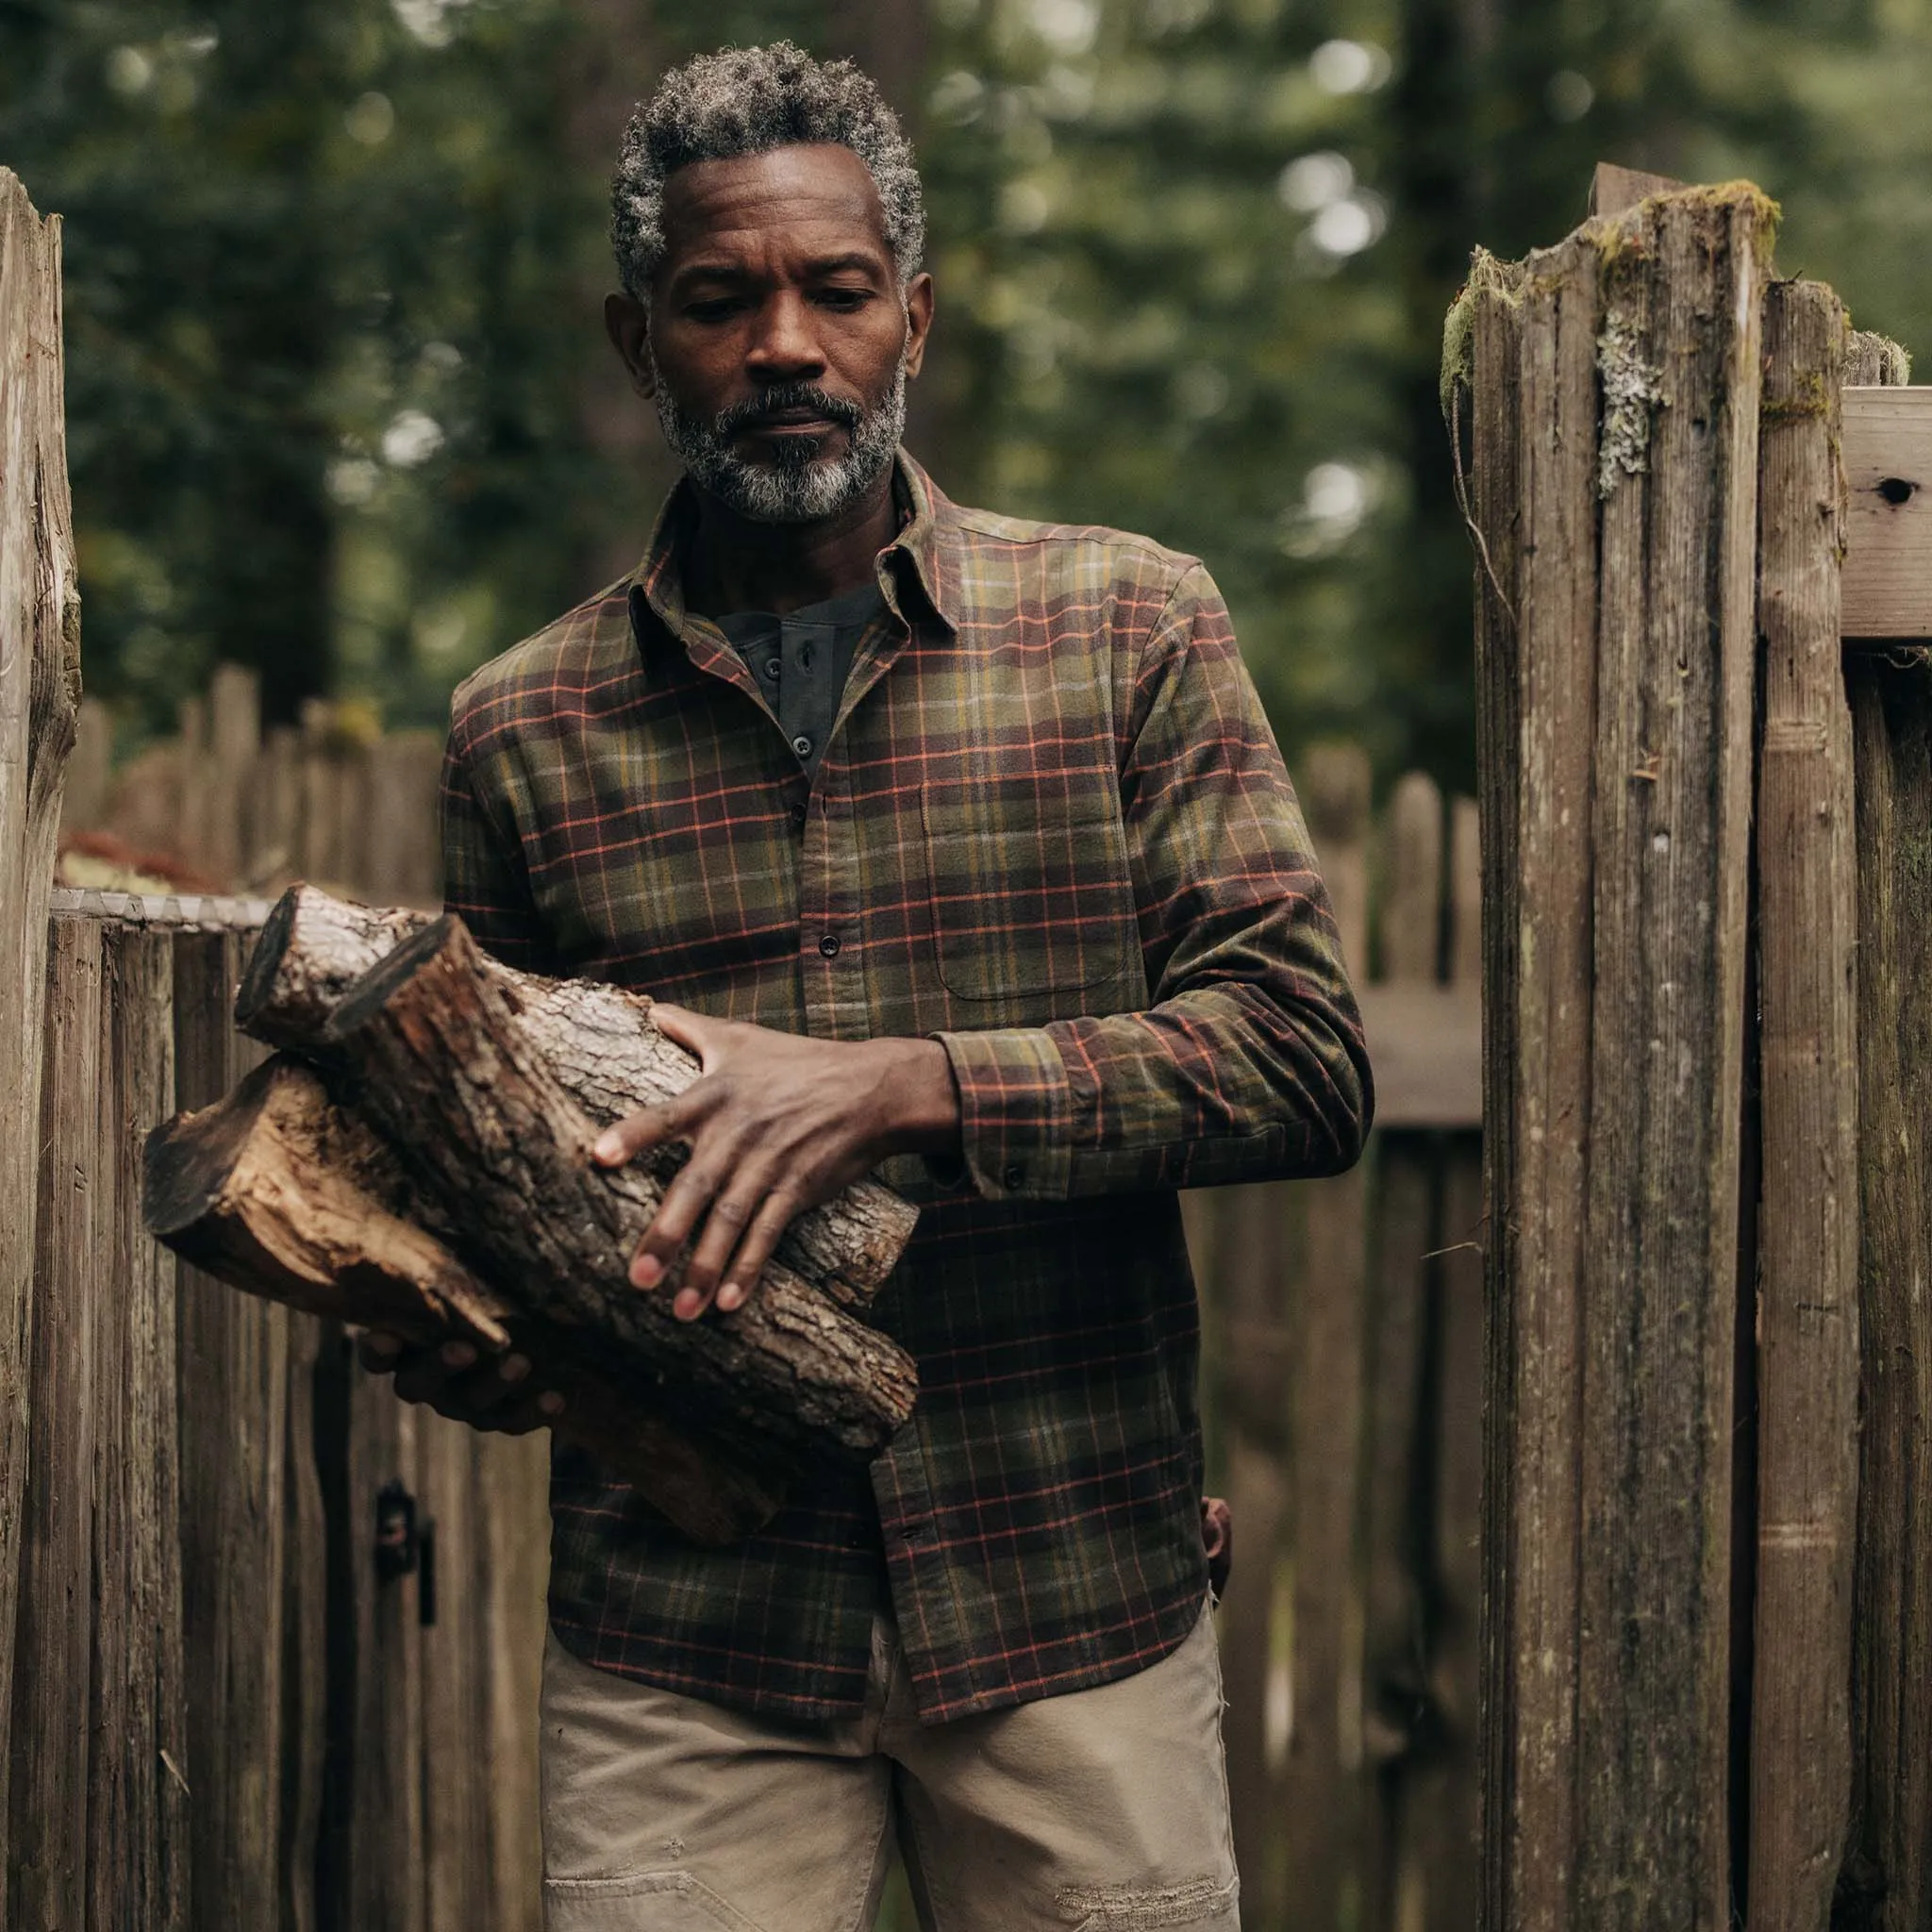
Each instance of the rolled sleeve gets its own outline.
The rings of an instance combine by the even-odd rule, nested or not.
[[[946,1051],[959,1098],[962,1151],[968,1175],[982,1197],[1065,1197],[1070,1182],[1074,1139],[1073,1087],[1053,1035],[1040,1028],[1013,1028],[976,1032],[942,1032],[933,1036]]]

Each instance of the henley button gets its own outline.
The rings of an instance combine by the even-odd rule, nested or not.
[[[807,807],[800,802],[790,807],[790,818],[793,826],[801,828],[806,824],[808,816]]]
[[[808,758],[812,750],[812,742],[808,736],[801,735],[794,738],[792,741],[792,748],[797,756],[803,758]]]
[[[775,657],[768,659],[764,667],[764,675],[769,679],[776,680],[779,676],[781,670],[781,660]]]
[[[830,958],[838,955],[841,950],[841,942],[840,937],[835,933],[828,932],[821,936],[819,942],[819,950],[824,958]]]

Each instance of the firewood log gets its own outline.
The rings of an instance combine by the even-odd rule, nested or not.
[[[917,1387],[912,1360],[885,1336],[864,1325],[779,1260],[768,1265],[758,1290],[740,1309],[686,1323],[671,1312],[682,1262],[658,1291],[641,1292],[627,1282],[628,1260],[661,1200],[663,1181],[641,1166],[606,1171],[589,1158],[598,1129],[561,1085],[519,1023],[509,996],[459,920],[446,915],[394,948],[344,991],[314,1049],[336,1093],[379,1130],[422,1194],[437,1204],[455,1252],[500,1292],[528,1311],[585,1327],[649,1365],[662,1413],[690,1426],[806,1455],[874,1455],[910,1413]]]
[[[565,1394],[567,1407],[553,1427],[630,1480],[643,1498],[696,1541],[720,1544],[751,1534],[774,1513],[796,1465],[772,1452],[754,1456],[727,1436],[697,1437],[658,1414],[645,1374],[625,1379],[609,1351],[578,1332],[521,1313],[410,1217],[411,1187],[388,1147],[356,1115],[332,1104],[315,1071],[279,1056],[256,1070],[226,1099],[158,1126],[145,1142],[144,1205],[148,1231],[192,1264],[244,1291],[316,1314],[387,1331],[422,1346],[464,1340],[487,1358],[515,1350],[530,1359],[535,1378]]]
[[[599,1127],[633,1110],[672,1099],[699,1076],[697,1058],[652,1024],[650,998],[600,982],[551,979],[518,972],[485,957],[482,968],[502,995],[519,1031],[575,1103]],[[277,903],[255,949],[237,997],[236,1019],[242,1030],[271,1045],[304,1051],[312,1048],[350,983],[427,923],[427,914],[363,907],[299,884]],[[912,1231],[918,1210],[882,1184],[864,1180],[796,1219],[780,1241],[776,1258],[841,1301],[855,1307],[870,1299],[896,1263]],[[671,1153],[657,1167],[661,1176],[680,1157]]]

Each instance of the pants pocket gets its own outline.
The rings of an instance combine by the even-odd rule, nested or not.
[[[760,1926],[688,1871],[659,1871],[592,1878],[544,1878],[543,1887],[544,1932],[764,1932]]]

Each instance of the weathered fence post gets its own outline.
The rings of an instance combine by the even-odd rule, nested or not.
[[[1491,1375],[1486,1924],[1495,1932],[1544,1926],[1718,1928],[1730,1923],[1726,1785],[1732,1432],[1752,723],[1760,307],[1769,266],[1770,209],[1754,190],[1664,195],[1507,270],[1485,261],[1452,332],[1453,362],[1473,369],[1482,621],[1489,992]]]
[[[1307,1265],[1290,1311],[1290,1522],[1293,1555],[1291,1721],[1287,1759],[1285,1831],[1291,1911],[1321,1932],[1341,1923],[1344,1892],[1352,1886],[1361,1807],[1361,1648],[1357,1546],[1364,1366],[1366,1173],[1360,1168],[1304,1186]],[[1368,837],[1371,771],[1358,746],[1318,745],[1303,760],[1302,794],[1350,967],[1363,973],[1368,961]]]
[[[1924,1472],[1932,1460],[1932,1314],[1924,1290],[1932,1275],[1932,625],[1912,641],[1860,637],[1845,655],[1854,722],[1857,871],[1857,922],[1860,1214],[1858,1310],[1861,1348],[1859,1483],[1854,1606],[1852,1840],[1839,1891],[1848,1932],[1907,1932],[1932,1914],[1932,1847],[1924,1824],[1932,1810],[1932,1541],[1924,1532]],[[1857,337],[1846,380],[1874,386],[1905,383],[1904,358],[1890,344]],[[1882,492],[1885,476],[1855,475],[1852,514],[1875,523],[1890,509],[1924,516],[1924,491]],[[1897,623],[1897,605],[1882,601],[1847,623]]]
[[[74,741],[78,696],[78,609],[63,430],[59,225],[40,220],[17,176],[0,167],[0,1764],[10,1758],[7,1691],[13,1679],[24,1495],[37,1178],[40,1161],[42,1058],[48,909],[64,761]],[[6,1807],[0,1806],[0,1871],[12,1863]]]
[[[1774,284],[1767,293],[1760,501],[1759,627],[1765,643],[1757,841],[1761,1201],[1757,1228],[1756,1614],[1750,1730],[1748,1904],[1752,1932],[1817,1932],[1828,1923],[1849,1819],[1851,1587],[1857,1477],[1857,1114],[1852,722],[1840,668],[1840,374],[1848,338],[1842,305],[1829,288],[1803,281]]]

